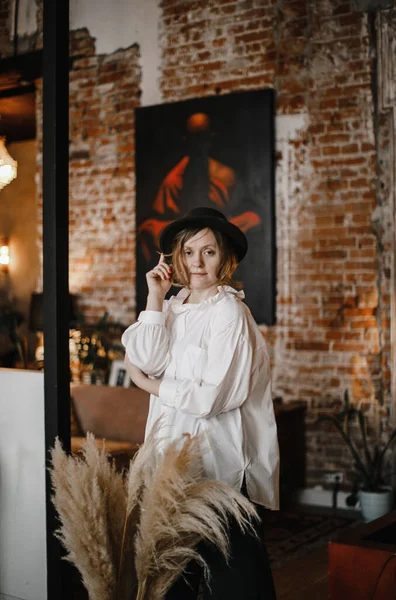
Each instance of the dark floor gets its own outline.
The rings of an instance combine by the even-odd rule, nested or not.
[[[277,600],[325,600],[328,596],[328,569],[327,544],[322,547],[316,549],[312,552],[304,557],[288,562],[278,569],[273,571],[273,575],[277,594]]]
[[[273,571],[273,574],[277,596],[277,600],[327,600],[328,596],[328,544],[325,543],[319,547],[315,547],[313,551],[302,557],[287,562],[279,568]],[[360,515],[359,511],[338,509],[336,514],[351,519],[351,523],[357,524],[360,519]],[[331,509],[319,507],[300,507],[300,510],[308,511],[312,513],[323,514],[331,514]]]

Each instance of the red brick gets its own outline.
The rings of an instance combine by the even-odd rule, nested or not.
[[[350,343],[341,343],[335,342],[333,346],[333,351],[336,352],[341,352],[364,353],[366,350],[366,345],[362,343],[361,344],[355,343],[356,344]]]
[[[326,332],[326,340],[340,340],[344,338],[345,336],[344,332],[342,331],[337,331],[331,330]]]
[[[332,156],[339,155],[340,153],[340,148],[337,146],[325,146],[327,147],[322,147],[322,152],[324,156]]]
[[[321,351],[319,352],[325,351],[329,351],[329,343],[323,342],[318,342],[310,341],[308,342],[295,342],[294,345],[295,349],[299,350],[310,351]]]
[[[329,250],[325,251],[321,251],[313,252],[312,254],[312,258],[315,259],[332,259],[336,260],[343,259],[347,257],[347,252],[342,250]]]

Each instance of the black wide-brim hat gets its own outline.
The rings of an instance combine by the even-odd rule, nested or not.
[[[173,243],[176,235],[181,231],[188,228],[201,229],[208,228],[221,233],[226,236],[235,252],[239,263],[247,253],[248,245],[245,234],[236,226],[227,220],[224,214],[215,209],[207,207],[198,207],[191,210],[183,217],[174,221],[164,228],[160,236],[159,243],[162,254],[171,254],[173,249]]]

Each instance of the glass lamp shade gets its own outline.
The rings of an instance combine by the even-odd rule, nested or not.
[[[17,163],[9,154],[6,148],[5,143],[5,138],[0,138],[0,190],[10,183],[17,175]]]

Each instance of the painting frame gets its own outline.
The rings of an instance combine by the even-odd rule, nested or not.
[[[158,240],[160,228],[198,205],[215,207],[245,232],[249,246],[248,256],[238,267],[234,279],[242,282],[249,308],[258,323],[270,326],[276,324],[276,226],[275,203],[275,91],[270,89],[197,98],[136,109],[136,303],[137,313],[145,309],[147,290],[145,275],[159,261]],[[206,166],[198,173],[199,161],[193,153],[191,140],[200,137],[202,153],[206,151]],[[178,292],[178,288],[172,288],[168,296]],[[201,114],[201,123],[196,119]],[[197,121],[191,125],[193,118]]]
[[[109,387],[119,387],[128,388],[132,386],[132,382],[127,372],[124,360],[113,360],[111,364],[110,373],[108,383]]]

